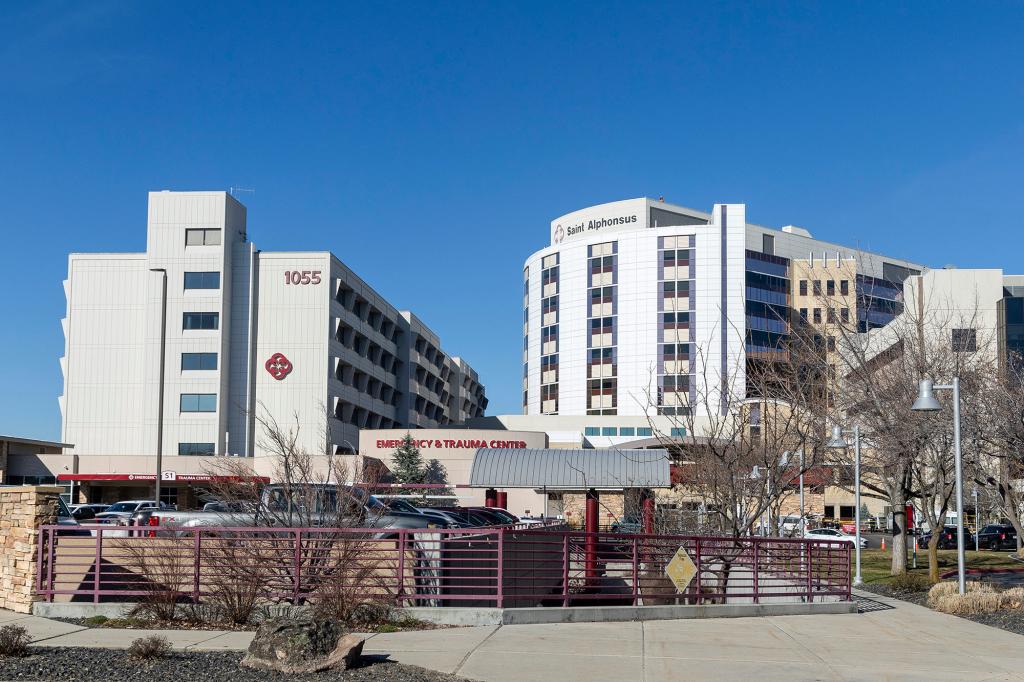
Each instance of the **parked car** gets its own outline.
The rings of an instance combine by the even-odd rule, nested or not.
[[[848,534],[836,529],[826,528],[818,528],[805,531],[804,536],[807,539],[822,540],[840,542],[846,542],[852,544],[856,544],[856,536]],[[862,537],[860,544],[861,549],[866,548],[868,543],[867,539]]]
[[[495,525],[500,525],[500,519],[480,510],[472,510],[461,507],[431,507],[430,509],[442,512],[453,517],[465,526],[472,527],[481,527]]]
[[[87,503],[83,504],[79,504],[67,505],[73,517],[80,522],[94,520],[97,514],[105,512],[110,506],[109,504],[93,503]]]
[[[113,504],[104,511],[95,515],[95,519],[99,522],[104,523],[127,525],[129,521],[135,513],[143,510],[154,509],[158,509],[157,503],[151,500],[132,500],[128,501],[123,501]],[[164,503],[160,503],[159,510],[173,510],[174,506]]]
[[[74,517],[71,511],[62,499],[58,498],[57,524],[62,527],[58,532],[58,536],[91,536],[90,531],[81,528],[79,523]]]
[[[1017,547],[1017,533],[1015,528],[1010,524],[993,524],[984,526],[978,534],[977,541],[978,547],[982,549],[1003,550],[1014,551]]]
[[[957,526],[945,526],[941,529],[938,544],[938,549],[957,549]],[[919,542],[919,547],[923,549],[929,547],[933,533],[929,531],[921,535]],[[965,543],[968,537],[965,534]]]
[[[150,525],[180,529],[203,527],[241,527],[273,525],[286,527],[305,524],[316,526],[368,527],[384,529],[414,529],[443,528],[447,525],[442,521],[421,515],[394,511],[364,489],[328,484],[316,484],[304,489],[302,493],[290,492],[280,485],[270,485],[263,488],[259,503],[243,503],[239,509],[233,504],[226,507],[227,511],[177,511],[166,507],[158,510],[153,507],[139,509],[132,516],[135,525]]]
[[[520,523],[520,519],[515,515],[502,508],[490,507],[467,507],[467,509],[480,511],[498,518],[502,523],[504,525],[512,525]]]

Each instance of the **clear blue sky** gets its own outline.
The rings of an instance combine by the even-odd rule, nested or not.
[[[440,334],[448,351],[463,355],[481,372],[495,413],[519,412],[521,372],[521,267],[526,255],[547,244],[550,218],[599,202],[648,195],[704,210],[716,202],[746,202],[749,221],[772,226],[800,224],[816,235],[937,266],[998,267],[1023,274],[1024,39],[1022,3],[691,3],[463,3],[235,3],[77,2],[0,5],[0,351],[0,433],[57,439],[66,256],[70,251],[142,251],[147,190],[248,188],[249,234],[261,249],[330,249],[398,307],[412,309]]]

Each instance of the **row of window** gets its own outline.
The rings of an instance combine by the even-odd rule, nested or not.
[[[584,436],[627,437],[649,438],[653,436],[653,429],[650,427],[585,427]],[[686,436],[686,428],[671,428],[670,434],[672,438],[681,438]]]
[[[838,310],[831,308],[826,310],[828,323],[835,323],[839,322],[846,323],[850,322],[850,313],[848,308],[842,308]],[[822,308],[814,308],[811,312],[811,318],[816,325],[822,322]],[[808,308],[799,308],[800,319],[805,323],[809,321],[808,312]]]
[[[836,280],[826,280],[824,291],[822,285],[822,280],[814,280],[812,286],[813,295],[818,296],[824,294],[830,296],[836,296]],[[850,291],[849,286],[849,280],[844,279],[839,281],[839,293],[844,296],[849,295]],[[807,296],[809,287],[808,280],[799,280],[799,295],[803,296]]]
[[[214,443],[204,443],[186,442],[178,444],[178,455],[183,456],[192,456],[215,455],[215,447]]]

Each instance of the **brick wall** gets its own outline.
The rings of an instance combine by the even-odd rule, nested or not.
[[[12,487],[0,487],[0,608],[8,609],[23,613],[30,613],[37,573],[38,529],[41,524],[56,523],[59,495],[62,488],[50,486],[16,486]]]

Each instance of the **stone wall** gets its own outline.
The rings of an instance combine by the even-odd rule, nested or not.
[[[11,487],[0,487],[0,607],[23,613],[29,613],[34,599],[34,590],[38,566],[39,525],[57,522],[58,497],[62,488],[50,486],[15,486]]]

